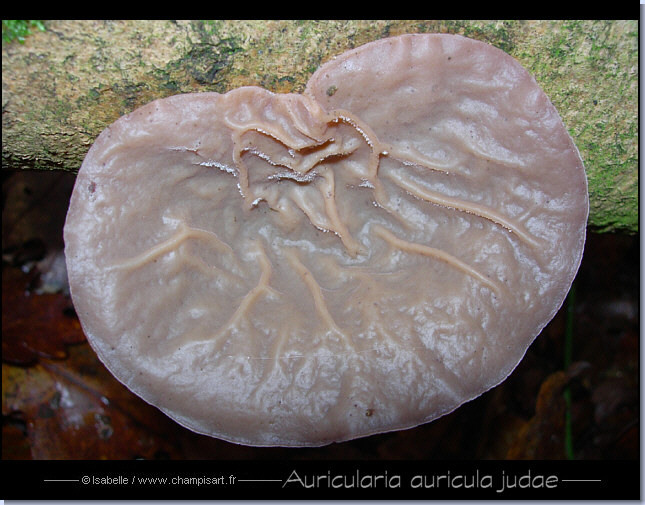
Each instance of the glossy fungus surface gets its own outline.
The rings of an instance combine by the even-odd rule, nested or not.
[[[79,171],[65,227],[66,253],[73,301],[89,341],[109,370],[130,389],[191,430],[239,443],[255,445],[315,446],[413,426],[433,420],[505,380],[533,340],[561,306],[582,258],[588,209],[587,185],[582,161],[555,108],[531,76],[514,59],[490,45],[458,36],[426,34],[382,39],[343,54],[319,68],[302,94],[275,94],[255,86],[226,92],[177,95],[150,103],[119,119],[98,137]]]

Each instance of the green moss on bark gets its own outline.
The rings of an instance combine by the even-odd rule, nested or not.
[[[534,76],[556,106],[579,149],[588,173],[591,208],[589,224],[596,231],[638,231],[638,170],[637,166],[638,48],[637,21],[568,20],[560,21],[433,21],[404,20],[244,21],[48,21],[46,32],[34,32],[21,43],[3,44],[3,168],[78,169],[88,148],[102,129],[120,116],[152,100],[178,93],[201,91],[224,92],[243,85],[259,85],[276,92],[301,92],[310,76],[321,63],[346,50],[383,37],[416,32],[458,33],[495,45],[518,59]]]

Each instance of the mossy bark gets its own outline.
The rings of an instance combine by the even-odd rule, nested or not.
[[[101,130],[120,116],[152,100],[178,93],[201,91],[225,92],[242,85],[259,85],[276,92],[302,91],[309,77],[321,63],[350,48],[383,37],[416,32],[442,32],[457,33],[491,43],[517,58],[535,77],[560,112],[583,157],[588,175],[591,205],[589,226],[596,231],[638,232],[638,21],[396,21],[47,21],[46,31],[32,34],[22,43],[14,42],[3,45],[2,108],[3,169],[47,169],[78,170],[87,150]]]

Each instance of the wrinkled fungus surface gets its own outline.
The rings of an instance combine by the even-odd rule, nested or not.
[[[425,34],[383,39],[347,52],[319,68],[302,94],[275,94],[255,86],[227,92],[178,95],[147,104],[115,122],[96,139],[79,172],[65,226],[66,253],[73,301],[90,343],[113,374],[138,395],[193,431],[248,445],[316,446],[432,421],[503,381],[519,362],[529,345],[560,307],[581,261],[588,208],[587,185],[582,161],[556,110],[531,76],[511,57],[489,45],[458,36]]]

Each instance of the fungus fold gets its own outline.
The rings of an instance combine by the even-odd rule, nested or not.
[[[513,371],[536,336],[560,308],[582,259],[588,211],[587,181],[580,155],[553,105],[530,74],[506,53],[482,42],[448,34],[417,34],[381,39],[340,55],[317,69],[302,94],[275,94],[258,87],[244,87],[221,94],[207,92],[172,96],[140,107],[104,130],[89,151],[78,174],[65,225],[66,255],[72,298],[89,343],[112,374],[142,398],[191,430],[238,443],[260,446],[316,446],[413,426],[436,419],[500,383]]]

